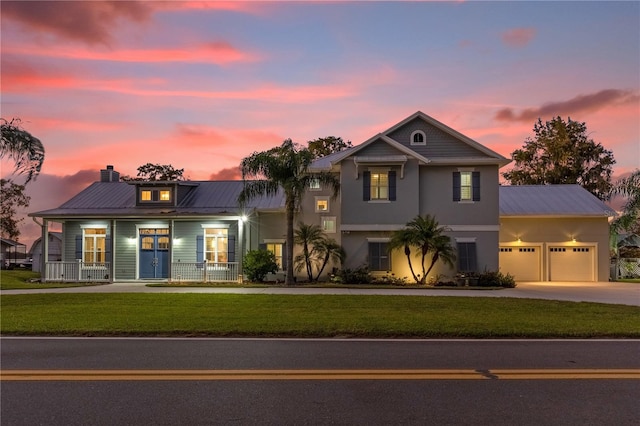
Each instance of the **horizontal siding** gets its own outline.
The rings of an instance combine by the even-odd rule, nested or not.
[[[116,222],[116,244],[115,280],[131,280],[136,278],[136,257],[137,247],[136,228],[134,222]]]
[[[487,155],[434,126],[430,125],[418,117],[402,127],[387,135],[399,143],[412,149],[419,154],[429,158],[470,157],[487,157]],[[423,131],[426,136],[426,146],[414,146],[410,144],[411,133],[417,130]]]

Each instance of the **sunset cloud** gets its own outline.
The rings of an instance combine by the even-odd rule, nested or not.
[[[4,19],[18,22],[32,31],[50,33],[60,38],[94,44],[103,44],[108,45],[112,40],[112,32],[116,30],[120,21],[125,21],[141,23],[149,19],[154,9],[149,5],[154,2],[120,1],[6,1],[2,2],[2,15]]]
[[[531,122],[541,117],[546,117],[570,115],[581,112],[589,112],[601,109],[608,106],[613,106],[633,103],[637,103],[640,99],[637,93],[629,91],[613,89],[607,89],[592,94],[584,95],[579,95],[566,101],[552,102],[548,103],[536,108],[527,108],[517,113],[511,108],[505,108],[500,110],[496,113],[494,118],[499,121],[526,122]]]
[[[212,173],[209,177],[210,180],[238,180],[242,179],[241,172],[239,167],[234,167],[226,168],[222,169],[215,173]]]
[[[521,48],[526,46],[532,41],[536,34],[536,30],[533,28],[515,28],[506,31],[501,34],[501,38],[504,44],[510,47]]]

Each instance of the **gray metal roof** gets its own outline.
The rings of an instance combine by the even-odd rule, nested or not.
[[[133,216],[214,215],[225,214],[236,215],[240,213],[237,198],[243,187],[243,181],[190,181],[183,183],[192,187],[189,194],[184,197],[177,206],[164,206],[144,207],[136,206],[136,185],[125,182],[95,182],[59,207],[54,209],[31,213],[30,216],[41,217],[51,217],[105,216],[112,217]],[[284,196],[281,192],[274,196],[256,198],[247,203],[246,210],[277,210],[284,207]]]
[[[500,216],[614,216],[615,212],[603,202],[579,185],[519,185],[515,186],[499,186],[499,204]]]

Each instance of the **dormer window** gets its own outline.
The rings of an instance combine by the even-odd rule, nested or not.
[[[139,194],[139,199],[141,203],[170,203],[172,200],[172,192],[170,188],[145,188],[140,190]]]
[[[419,130],[412,132],[410,139],[411,145],[426,145],[426,136],[424,132]]]

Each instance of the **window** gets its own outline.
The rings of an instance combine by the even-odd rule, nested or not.
[[[459,272],[477,272],[477,265],[476,242],[457,242],[457,248],[458,268]]]
[[[335,233],[336,231],[336,217],[334,216],[323,216],[321,219],[321,226],[323,230],[327,233]]]
[[[206,262],[228,262],[228,229],[209,228],[205,228],[204,250]]]
[[[266,245],[266,249],[274,254],[276,261],[279,270],[283,270],[283,252],[284,252],[282,243],[267,243]]]
[[[315,212],[328,212],[329,210],[329,201],[328,197],[316,197],[315,200]]]
[[[320,181],[318,178],[312,178],[309,182],[309,189],[312,190],[321,190]]]
[[[148,203],[151,202],[160,202],[164,203],[172,201],[171,190],[167,188],[161,189],[140,189],[140,202]]]
[[[417,130],[418,131],[414,131],[411,135],[410,141],[411,145],[426,145],[426,137],[424,132],[423,131]]]
[[[391,271],[391,261],[390,256],[388,250],[388,242],[368,242],[369,256],[369,269],[372,271]]]
[[[86,263],[106,263],[106,228],[85,228],[83,231],[82,260]]]
[[[480,173],[476,171],[458,171],[453,173],[453,201],[480,201]]]
[[[395,201],[396,197],[396,172],[392,170],[381,170],[372,169],[372,170],[363,172],[363,201]]]

